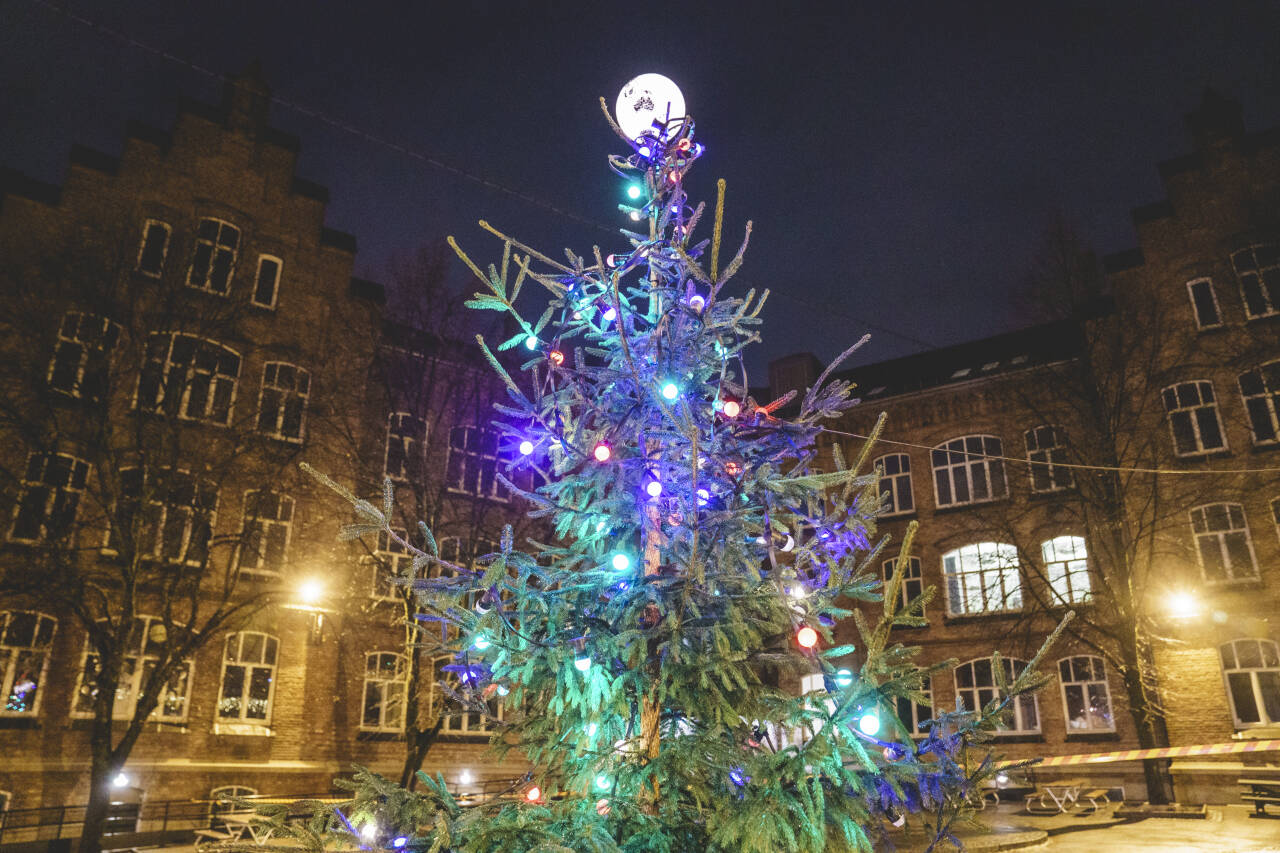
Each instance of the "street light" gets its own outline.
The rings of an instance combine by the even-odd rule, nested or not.
[[[1199,602],[1196,596],[1190,592],[1183,590],[1171,592],[1166,599],[1166,605],[1170,616],[1175,619],[1184,620],[1193,618],[1199,614],[1200,610]]]
[[[325,596],[325,586],[322,580],[316,577],[310,577],[301,581],[295,589],[295,601],[283,605],[285,608],[309,613],[311,617],[310,632],[310,642],[315,643],[321,642],[325,615],[335,613],[332,609],[320,606]]]

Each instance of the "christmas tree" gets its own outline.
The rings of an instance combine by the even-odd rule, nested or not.
[[[452,698],[480,714],[499,696],[508,709],[492,746],[521,751],[536,769],[510,798],[462,808],[437,777],[412,794],[367,771],[359,771],[352,801],[337,809],[320,805],[309,829],[279,828],[315,848],[333,831],[362,846],[438,851],[724,851],[865,850],[892,825],[922,825],[934,844],[969,813],[970,795],[996,771],[984,743],[1015,697],[1042,684],[1035,661],[983,710],[939,714],[927,738],[914,742],[895,714],[895,699],[920,699],[923,680],[953,664],[916,665],[912,650],[890,642],[891,628],[921,623],[911,615],[932,593],[901,606],[900,573],[883,583],[876,572],[886,543],[874,539],[874,517],[881,503],[877,472],[866,470],[870,441],[847,463],[836,443],[825,471],[816,467],[822,423],[856,404],[851,385],[824,374],[808,391],[761,404],[749,395],[742,352],[755,341],[767,292],[730,296],[725,288],[742,264],[747,242],[722,266],[723,180],[708,238],[698,237],[704,209],[685,198],[684,179],[703,151],[673,83],[649,74],[624,88],[612,126],[630,152],[609,159],[624,187],[628,250],[556,261],[481,223],[504,242],[501,262],[483,270],[449,240],[483,286],[469,306],[507,314],[518,332],[495,346],[477,341],[510,392],[495,417],[514,471],[532,470],[541,486],[527,492],[506,481],[555,532],[554,542],[517,548],[508,530],[498,551],[471,568],[442,561],[425,524],[412,562],[424,617],[454,653]],[[359,516],[346,535],[394,534],[389,493],[383,508],[348,494]],[[534,321],[523,316],[522,288],[532,284],[546,291],[545,308]],[[816,674],[823,688],[797,696],[801,676]],[[517,371],[502,351],[526,357]]]

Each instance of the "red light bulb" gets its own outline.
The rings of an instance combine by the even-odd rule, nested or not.
[[[735,418],[740,414],[741,410],[740,404],[736,401],[732,400],[726,400],[723,404],[722,410],[727,418]]]
[[[565,358],[563,353],[558,350],[553,350],[547,355],[551,364],[557,367],[561,366],[564,362]]]
[[[606,462],[611,458],[612,452],[610,445],[606,442],[600,442],[596,444],[593,452],[594,458],[601,463]]]
[[[797,631],[796,640],[801,647],[808,649],[812,649],[818,643],[818,634],[813,628],[806,626]]]
[[[525,797],[528,802],[536,802],[541,798],[542,793],[539,787],[535,785],[529,788],[526,792]]]

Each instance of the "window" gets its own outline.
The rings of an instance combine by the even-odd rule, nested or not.
[[[136,267],[138,271],[150,276],[157,277],[161,275],[164,261],[166,257],[171,231],[169,224],[156,220],[149,220],[144,224],[142,240],[139,249]]]
[[[1226,684],[1236,728],[1244,728],[1257,725],[1280,725],[1280,649],[1275,642],[1265,639],[1239,639],[1222,645],[1220,651]]]
[[[269,362],[264,365],[263,382],[259,408],[258,429],[272,437],[295,442],[302,441],[305,413],[309,392],[309,371],[284,362]]]
[[[212,218],[201,220],[198,229],[195,249],[187,280],[188,286],[220,295],[228,294],[237,255],[240,233],[236,227],[226,222]]]
[[[367,655],[364,681],[362,715],[360,727],[365,730],[392,732],[401,732],[404,726],[405,698],[407,686],[407,661],[402,655],[390,652],[375,652]]]
[[[244,539],[242,543],[240,566],[242,571],[263,574],[279,574],[286,562],[295,500],[279,492],[265,491],[248,491],[245,496],[244,515]]]
[[[240,632],[226,637],[221,685],[217,713],[218,719],[266,725],[270,718],[277,654],[277,639],[259,632]]]
[[[453,690],[466,695],[464,691],[459,690],[459,682],[456,673],[444,671],[443,667],[456,661],[452,656],[436,658],[434,666],[435,681],[432,686],[432,702],[442,704],[439,709],[445,717],[440,731],[453,734],[487,734],[493,730],[493,720],[501,721],[504,716],[504,708],[500,699],[492,698],[482,703],[487,713],[464,708],[462,713],[453,713],[458,710],[455,703],[439,686],[446,683]],[[479,698],[475,696],[474,702],[481,702]]]
[[[1002,543],[984,542],[965,546],[942,555],[943,568],[947,589],[947,606],[950,615],[961,615],[1018,610],[1022,608],[1022,598],[1018,555],[1015,546]]]
[[[1212,282],[1208,277],[1189,281],[1186,284],[1198,328],[1203,329],[1215,328],[1222,325],[1221,315]]]
[[[914,511],[914,506],[910,468],[910,458],[908,454],[889,454],[876,459],[872,466],[881,471],[881,489],[888,493],[881,512],[881,516],[887,516],[908,513]]]
[[[1238,382],[1250,423],[1254,444],[1273,444],[1280,440],[1280,361],[1274,361],[1239,375]]]
[[[498,458],[498,434],[494,430],[476,427],[453,427],[450,431],[450,444],[447,463],[446,482],[450,490],[470,495],[504,501],[508,500],[509,493],[496,477]]]
[[[88,463],[76,457],[63,453],[48,454],[32,453],[28,457],[9,535],[11,540],[31,542],[48,542],[62,539],[72,532],[81,495],[85,488],[89,471]]]
[[[398,600],[398,586],[390,581],[390,577],[410,577],[412,568],[412,556],[408,547],[402,543],[408,541],[408,531],[403,528],[392,528],[400,541],[393,538],[384,530],[378,532],[373,564],[370,597],[380,600]]]
[[[1168,416],[1175,452],[1178,456],[1189,456],[1225,449],[1226,445],[1212,385],[1210,381],[1189,381],[1165,388],[1162,393],[1164,405]]]
[[[409,481],[418,478],[422,472],[422,456],[426,433],[426,425],[423,419],[419,418],[408,412],[397,412],[389,415],[384,460],[384,469],[385,475],[396,481]]]
[[[48,371],[47,381],[52,390],[95,403],[105,398],[108,390],[108,373],[110,354],[119,342],[120,326],[105,317],[73,311],[63,315],[53,356]]]
[[[154,669],[168,639],[164,622],[157,617],[141,616],[135,618],[126,640],[120,677],[113,704],[112,719],[129,721],[134,716],[139,696]],[[191,686],[191,660],[183,660],[175,669],[159,695],[159,703],[150,716],[152,721],[177,722],[186,720]],[[97,690],[95,682],[99,659],[87,642],[78,685],[73,702],[72,716],[92,717]]]
[[[0,611],[0,695],[6,699],[0,710],[0,716],[35,716],[39,709],[41,691],[57,620],[41,613],[26,611]]]
[[[1002,442],[994,436],[974,435],[954,439],[932,449],[932,457],[937,505],[942,507],[986,501],[1005,496],[1007,492],[1002,459],[996,458],[1003,455]]]
[[[899,607],[905,610],[909,603],[923,593],[922,570],[921,561],[918,557],[910,556],[903,574],[903,578],[899,593]],[[891,580],[897,559],[891,559],[883,562],[882,566],[883,576],[886,584]],[[911,615],[923,615],[923,605],[917,612]]]
[[[223,425],[229,424],[240,368],[240,356],[234,351],[215,342],[184,334],[154,333],[148,340],[146,359],[139,376],[136,404],[140,409]]]
[[[1092,595],[1085,539],[1077,536],[1061,536],[1042,542],[1041,547],[1045,567],[1055,604],[1087,603]]]
[[[254,289],[251,300],[253,304],[267,308],[275,308],[283,262],[280,258],[265,254],[259,256],[258,266]]]
[[[1103,659],[1095,656],[1076,656],[1059,660],[1059,671],[1064,704],[1067,733],[1109,732],[1115,730],[1105,666]]]
[[[1044,425],[1029,430],[1024,433],[1030,472],[1031,491],[1041,493],[1057,491],[1072,488],[1074,483],[1071,469],[1065,467],[1067,456],[1067,445],[1065,431],[1059,427]]]
[[[107,550],[119,553],[127,542],[131,540],[138,555],[199,566],[207,558],[209,541],[217,504],[217,489],[211,482],[197,479],[185,471],[169,469],[147,472],[140,468],[128,468],[121,471],[120,496],[115,523],[108,535]]]
[[[912,735],[928,735],[928,729],[924,724],[933,718],[931,679],[927,677],[922,681],[922,689],[927,701],[923,704],[917,703],[906,697],[897,697],[895,701],[898,717],[907,728]]]
[[[1193,508],[1190,513],[1196,546],[1204,577],[1209,581],[1227,581],[1257,579],[1257,567],[1243,506],[1232,503],[1219,503]]]
[[[1277,313],[1280,309],[1280,244],[1254,246],[1234,253],[1231,258],[1236,275],[1240,284],[1247,315],[1251,319]]]
[[[978,712],[990,701],[1004,696],[995,684],[993,658],[982,658],[960,665],[954,670],[958,697],[967,711]],[[999,725],[1000,732],[1007,734],[1032,734],[1040,732],[1037,697],[1033,695],[1021,695],[1010,704],[1011,716]],[[1010,682],[1027,666],[1026,662],[1018,659],[1001,658],[1000,663],[1006,683]]]

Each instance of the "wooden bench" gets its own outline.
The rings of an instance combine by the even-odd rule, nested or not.
[[[1078,796],[1077,801],[1078,805],[1083,800],[1087,800],[1093,811],[1096,812],[1104,805],[1110,805],[1108,789],[1104,788],[1097,788],[1082,791]]]
[[[1256,815],[1266,815],[1265,808],[1268,804],[1273,805],[1280,805],[1280,779],[1252,779],[1240,778],[1237,783],[1244,789],[1241,794],[1241,799],[1254,805]]]

